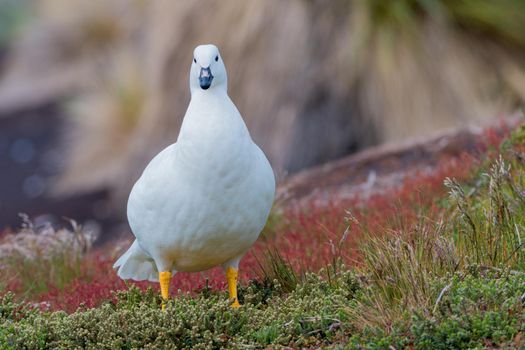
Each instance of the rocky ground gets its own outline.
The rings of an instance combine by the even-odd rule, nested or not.
[[[364,199],[376,194],[400,187],[405,179],[433,173],[441,162],[454,159],[459,160],[463,154],[473,154],[480,151],[480,144],[487,138],[497,138],[507,131],[515,127],[523,118],[515,116],[495,121],[483,127],[472,127],[441,132],[431,137],[410,140],[400,143],[380,145],[322,165],[303,170],[287,178],[278,187],[278,201],[283,205],[295,204],[313,199],[325,202],[334,198],[346,199],[357,197]]]

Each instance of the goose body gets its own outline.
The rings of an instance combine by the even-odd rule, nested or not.
[[[136,239],[128,251],[115,263],[120,277],[126,279],[158,281],[158,272],[201,271],[220,265],[237,269],[241,258],[257,239],[266,222],[274,199],[275,189],[275,180],[272,168],[261,149],[254,143],[239,112],[227,94],[226,72],[217,48],[211,44],[196,47],[190,75],[191,100],[185,115],[177,141],[160,152],[148,165],[130,193],[127,209],[128,221]]]

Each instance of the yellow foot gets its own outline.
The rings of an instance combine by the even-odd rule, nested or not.
[[[169,298],[169,288],[172,276],[172,273],[169,271],[162,271],[164,272],[159,272],[159,279],[162,299],[163,299],[161,307],[163,311],[166,309],[166,302]]]
[[[238,270],[238,269],[232,267],[228,267],[226,270],[226,275],[228,283],[229,295],[230,299],[231,299],[235,300],[231,306],[233,308],[238,308],[241,306],[238,301],[237,292]]]

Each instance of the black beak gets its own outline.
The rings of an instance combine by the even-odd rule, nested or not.
[[[213,78],[214,78],[209,67],[207,68],[201,68],[199,79],[200,86],[203,90],[207,90],[211,85]]]

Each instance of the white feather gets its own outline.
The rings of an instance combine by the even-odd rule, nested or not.
[[[216,47],[212,45],[197,46],[190,74],[191,99],[176,143],[163,150],[151,161],[131,191],[128,203],[128,219],[136,240],[130,248],[115,264],[121,278],[157,280],[157,271],[202,271],[218,265],[236,266],[242,256],[256,241],[266,221],[273,202],[275,191],[275,180],[272,168],[264,154],[252,140],[240,114],[227,94],[227,84],[226,71]],[[208,90],[200,89],[198,76],[202,64],[208,65],[214,77]]]

